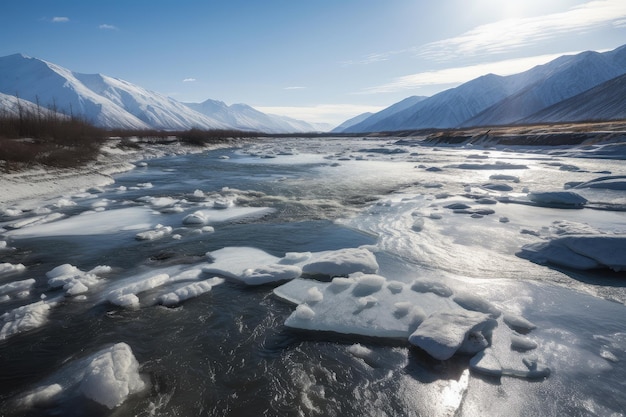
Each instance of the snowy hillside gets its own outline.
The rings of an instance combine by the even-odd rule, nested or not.
[[[330,131],[334,133],[339,133],[344,131],[350,127],[359,123],[365,120],[374,114],[370,112],[366,112],[358,115],[352,118],[345,121]]]
[[[40,107],[38,108],[36,104],[26,100],[17,98],[16,96],[0,93],[0,116],[9,116],[14,117],[19,116],[20,112],[21,111],[27,114],[36,114],[39,110],[42,115],[50,113],[48,109]]]
[[[470,81],[452,89],[447,90],[408,106],[404,105],[409,98],[397,103],[359,123],[350,126],[342,132],[359,132],[405,130],[429,128],[448,128],[493,125],[514,124],[549,107],[582,93],[616,77],[626,73],[626,45],[611,51],[603,53],[587,52],[571,56],[562,56],[544,65],[538,66],[524,72],[506,77],[489,74]],[[589,118],[600,119],[606,116],[589,114]],[[542,122],[540,118],[534,116],[533,121]],[[551,121],[566,121],[565,118]],[[603,100],[600,96],[594,100]]]
[[[341,130],[335,129],[336,132],[353,133],[363,132],[378,129],[372,129],[378,122],[385,120],[402,111],[416,105],[426,99],[428,97],[420,96],[411,96],[380,111],[361,121],[354,123],[352,121],[353,119],[346,121],[342,125],[347,124],[346,128]]]
[[[521,123],[548,122],[577,121],[600,120],[609,120],[626,119],[626,74],[610,80],[582,93],[544,109],[522,120]]]
[[[545,108],[574,96],[616,77],[626,73],[626,48],[621,48],[607,53],[586,52],[573,56],[565,56],[536,69],[537,74],[530,78],[530,83],[516,94],[502,101],[487,109],[477,116],[464,122],[463,126],[493,125],[512,124]]]
[[[448,128],[455,127],[469,118],[477,114],[511,94],[512,87],[507,84],[505,78],[492,74],[488,74],[451,89],[447,90],[428,98],[423,99],[416,103],[399,111],[393,111],[386,117],[380,118],[373,123],[368,119],[361,123],[347,129],[348,132],[383,131],[428,128]],[[397,105],[404,104],[404,100],[380,112],[377,115],[390,111]]]
[[[184,105],[202,114],[210,117],[220,122],[238,129],[277,133],[310,132],[318,130],[316,127],[306,122],[288,118],[281,116],[272,115],[261,112],[245,104],[235,104],[228,106],[223,102],[209,99],[201,103],[184,103]]]
[[[208,105],[198,111],[173,99],[125,81],[100,74],[80,74],[46,61],[18,54],[0,57],[0,93],[16,96],[23,100],[38,103],[45,108],[54,108],[60,112],[68,114],[79,115],[98,126],[110,128],[180,130],[192,128],[217,129],[234,129],[274,133],[311,131],[316,129],[305,122],[285,120],[279,116],[267,115],[245,105],[227,106],[223,103],[212,100],[214,112],[208,111]]]

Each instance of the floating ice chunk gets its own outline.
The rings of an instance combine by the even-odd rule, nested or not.
[[[302,267],[303,273],[312,275],[343,276],[358,272],[369,274],[373,274],[377,272],[379,267],[375,257],[369,250],[362,248],[350,248],[334,251],[328,251],[316,253],[309,262]]]
[[[208,221],[209,218],[205,211],[197,211],[188,215],[183,218],[182,223],[185,225],[205,225]]]
[[[579,189],[590,188],[594,188],[612,190],[619,190],[623,191],[626,190],[626,176],[606,176],[604,177],[600,177],[584,183],[577,184],[573,188]]]
[[[300,320],[308,320],[306,321],[312,320],[315,316],[315,312],[308,306],[304,304],[301,304],[296,307],[295,313],[295,317]]]
[[[432,314],[424,320],[409,338],[410,343],[424,350],[436,359],[443,360],[448,359],[458,352],[463,353],[475,353],[485,348],[491,335],[491,331],[497,326],[497,321],[491,318],[488,314],[462,310],[437,312]]]
[[[402,283],[398,281],[388,281],[387,284],[387,289],[392,293],[396,294],[404,290],[405,285]]]
[[[95,274],[97,275],[102,274],[106,274],[112,272],[113,268],[109,266],[105,265],[98,265],[86,273],[91,274]]]
[[[211,274],[216,274],[235,279],[242,279],[246,271],[278,264],[279,258],[269,254],[259,249],[247,247],[228,247],[207,253],[207,257],[214,262],[203,267],[203,272]]]
[[[445,284],[441,282],[425,278],[421,278],[414,281],[411,286],[411,289],[416,292],[423,293],[428,293],[428,292],[436,294],[442,297],[448,297],[453,294],[452,290]]]
[[[171,226],[164,226],[158,223],[153,230],[137,233],[135,237],[138,240],[155,240],[160,239],[170,234],[173,230]]]
[[[41,387],[34,390],[23,396],[17,401],[18,405],[22,408],[31,408],[37,406],[45,406],[52,402],[63,390],[62,386],[56,383]]]
[[[550,264],[576,269],[585,270],[598,268],[601,266],[595,261],[585,256],[580,255],[570,250],[558,240],[540,242],[526,245],[515,255],[541,265]]]
[[[185,223],[188,224],[193,224],[220,223],[235,220],[251,218],[260,218],[274,211],[273,209],[265,207],[232,207],[228,206],[221,209],[213,208],[212,209],[198,210],[191,214],[187,221],[190,222],[204,220],[204,223]],[[195,216],[198,219],[194,219]]]
[[[30,227],[47,223],[55,221],[65,217],[65,215],[61,213],[53,213],[45,215],[37,216],[24,219],[9,224],[10,229],[19,229],[25,227]]]
[[[159,303],[166,306],[172,306],[177,305],[186,300],[197,297],[210,291],[215,286],[223,283],[224,279],[217,277],[213,277],[213,278],[198,282],[196,282],[183,286],[172,292],[159,296]]]
[[[233,200],[229,199],[218,199],[213,202],[213,208],[218,209],[227,209],[233,207],[235,204]]]
[[[348,348],[349,353],[350,353],[354,356],[361,359],[369,359],[373,356],[374,352],[372,350],[357,343],[352,345]]]
[[[499,309],[492,304],[486,300],[476,295],[464,292],[456,294],[453,299],[457,304],[464,308],[468,310],[473,311],[484,313],[489,315],[493,318],[499,317],[501,313]]]
[[[474,371],[483,374],[500,378],[503,374],[503,369],[501,363],[491,349],[488,348],[478,353],[470,359],[470,368]]]
[[[21,209],[13,208],[3,208],[5,209],[0,209],[0,214],[7,217],[17,217],[22,215],[23,211]]]
[[[507,376],[530,379],[538,379],[547,378],[550,374],[550,369],[546,366],[542,364],[535,358],[522,358],[521,363],[516,367],[511,367],[512,364],[502,365],[491,348],[488,348],[480,352],[470,359],[470,367],[473,371],[496,377]]]
[[[26,228],[10,231],[9,235],[15,237],[48,236],[68,236],[91,235],[114,233],[121,231],[143,229],[153,227],[151,210],[145,207],[131,207],[121,209],[111,210],[100,212],[91,212],[82,214],[57,221]]]
[[[312,255],[311,252],[288,252],[278,263],[285,264],[294,264],[303,263],[310,259]]]
[[[122,307],[131,308],[139,308],[139,299],[136,294],[161,286],[170,280],[170,276],[167,274],[157,274],[159,275],[150,276],[131,283],[116,289],[108,293],[106,297],[109,302]]]
[[[386,282],[385,278],[381,276],[372,274],[366,274],[362,275],[356,276],[356,283],[353,289],[352,294],[358,297],[363,297],[372,294],[381,290],[383,286]]]
[[[486,183],[481,185],[481,188],[488,190],[495,191],[499,191],[506,192],[511,191],[514,189],[510,185],[501,183]]]
[[[311,287],[307,292],[306,302],[310,304],[322,301],[324,297],[322,292],[320,291],[318,287]]]
[[[267,265],[259,267],[253,269],[251,268],[244,270],[243,274],[237,278],[245,283],[249,285],[260,285],[273,282],[289,280],[299,277],[302,273],[302,271],[300,267],[293,265],[288,265],[274,264],[272,265]]]
[[[543,264],[549,263],[570,268],[585,270],[604,267],[617,271],[626,271],[626,235],[567,235],[549,241],[526,245],[522,249],[517,255],[523,258],[528,259],[536,263]]]
[[[519,177],[511,175],[499,174],[493,174],[495,175],[490,175],[489,179],[494,180],[513,181],[511,182],[519,183],[520,181]]]
[[[47,320],[51,304],[43,301],[39,301],[34,303],[17,308],[9,312],[4,313],[0,318],[3,322],[2,327],[0,330],[0,340],[4,340],[16,334],[32,330],[43,325]]]
[[[139,392],[144,389],[145,385],[139,374],[139,365],[129,346],[125,343],[119,343],[100,352],[89,362],[80,385],[80,391],[87,397],[112,409],[123,403],[129,395]]]
[[[511,349],[521,351],[525,351],[532,350],[537,348],[537,343],[529,338],[517,335],[511,335]]]
[[[604,359],[608,361],[616,363],[620,361],[619,360],[616,355],[607,349],[603,347],[600,351],[600,356]]]
[[[425,317],[424,308],[430,312],[439,310],[460,309],[447,298],[443,298],[431,293],[422,294],[404,290],[395,293],[381,289],[372,295],[359,296],[354,294],[354,290],[358,284],[358,274],[356,277],[342,278],[334,278],[332,282],[327,283],[304,279],[296,279],[273,290],[275,295],[292,303],[307,303],[308,290],[316,286],[323,294],[323,300],[305,306],[316,314],[303,321],[295,312],[284,322],[289,327],[313,331],[328,331],[344,334],[355,334],[367,336],[405,340]]]
[[[547,192],[532,192],[528,194],[529,200],[542,206],[562,208],[581,208],[588,202],[585,198],[574,192],[568,191],[549,191]]]
[[[472,207],[467,204],[463,203],[452,203],[445,206],[443,207],[445,208],[453,210],[457,210],[468,209]]]
[[[574,252],[592,259],[604,266],[615,271],[622,271],[626,270],[626,234],[622,235],[603,235],[581,236],[569,236],[561,238],[562,243]]]
[[[504,162],[495,162],[497,163],[489,164],[465,163],[446,166],[446,168],[453,168],[471,170],[493,170],[516,169],[528,169],[528,165],[519,164],[515,164]]]
[[[27,280],[16,281],[2,285],[0,285],[0,296],[11,294],[28,292],[36,283],[35,279],[25,279]],[[7,295],[7,300],[10,299]]]
[[[0,263],[0,275],[19,273],[25,271],[26,267],[22,264]]]
[[[54,202],[54,206],[59,208],[76,206],[76,202],[73,201],[65,198],[60,198],[55,204]]]
[[[3,250],[8,248],[7,243],[6,241],[0,241],[0,250]]]
[[[368,296],[358,298],[357,303],[361,308],[370,308],[377,304],[379,300],[375,297],[370,295]]]
[[[73,296],[86,293],[92,287],[98,284],[101,279],[93,272],[100,273],[105,273],[110,272],[111,268],[107,266],[99,266],[93,269],[89,272],[84,272],[72,265],[68,264],[63,264],[47,272],[46,275],[49,278],[48,285],[53,288],[63,287],[67,296]]]
[[[523,317],[508,313],[503,315],[503,319],[504,323],[511,329],[521,333],[527,333],[532,330],[536,328],[536,325],[529,321]]]

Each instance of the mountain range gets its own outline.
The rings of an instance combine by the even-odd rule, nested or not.
[[[312,125],[306,122],[281,116],[266,114],[244,104],[227,105],[221,101],[209,100],[202,103],[183,103],[159,93],[147,90],[130,82],[100,74],[81,74],[40,59],[15,54],[0,58],[0,111],[15,113],[18,101],[23,108],[48,108],[66,114],[79,115],[95,125],[107,128],[183,130],[192,128],[215,129],[231,129],[272,133],[292,133],[318,131],[326,127]]]
[[[546,64],[537,66],[525,72],[507,76],[488,74],[429,97],[409,97],[379,112],[364,118],[354,118],[354,124],[347,121],[334,131],[338,133],[357,133],[383,131],[412,130],[431,128],[452,128],[550,122],[568,122],[594,120],[626,119],[626,44],[614,50],[602,53],[589,51],[574,55],[564,55]]]

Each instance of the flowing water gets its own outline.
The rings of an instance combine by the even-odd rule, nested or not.
[[[36,282],[25,292],[5,296],[0,303],[0,314],[42,300],[54,303],[43,323],[0,340],[0,416],[335,416],[620,415],[626,411],[626,297],[624,273],[606,269],[587,271],[541,266],[515,255],[523,245],[536,242],[561,222],[592,228],[594,233],[626,233],[625,191],[588,189],[585,196],[595,207],[570,210],[510,202],[532,190],[562,190],[565,183],[626,174],[622,160],[568,157],[554,153],[410,146],[387,140],[327,139],[283,139],[257,143],[241,148],[159,158],[115,178],[115,185],[50,202],[44,209],[1,218],[7,247],[0,252],[0,262],[26,265],[26,270],[0,274],[0,285],[33,278]],[[158,298],[178,286],[172,282],[138,291],[139,307],[125,308],[109,303],[106,294],[140,278],[165,273],[173,276],[209,263],[206,253],[229,247],[253,247],[280,258],[291,252],[317,252],[365,246],[373,250],[382,276],[407,283],[420,276],[444,280],[454,288],[470,291],[501,307],[521,314],[538,326],[531,334],[538,343],[537,354],[551,369],[550,377],[538,380],[508,377],[494,378],[469,371],[469,356],[459,355],[438,362],[423,351],[398,340],[291,329],[283,324],[295,308],[272,293],[280,283],[249,287],[231,279],[173,307],[162,306]],[[86,398],[77,377],[89,356],[120,341],[130,346],[146,386],[112,409]],[[64,263],[86,272],[102,264],[111,267],[89,291],[77,297],[67,296],[61,288],[51,288],[46,273]],[[453,213],[443,206],[460,201],[473,203],[479,199],[496,213],[479,217]],[[211,207],[213,231],[184,223],[187,214]],[[62,392],[35,404],[25,405],[24,395],[58,383]],[[173,228],[160,239],[138,240],[136,234],[157,228],[157,224]],[[16,227],[21,220],[42,218],[40,223]],[[365,355],[355,354],[357,343],[368,349]],[[60,220],[45,217],[56,212],[66,216]],[[477,162],[494,164],[490,169],[475,166]],[[486,184],[507,184],[511,189]]]

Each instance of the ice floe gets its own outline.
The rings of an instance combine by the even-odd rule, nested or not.
[[[223,283],[224,279],[218,277],[214,277],[209,279],[188,284],[181,287],[172,292],[161,295],[158,299],[159,303],[166,306],[174,306],[179,304],[186,300],[197,297],[210,291],[215,286]]]
[[[42,326],[47,321],[50,308],[56,303],[41,301],[19,307],[3,314],[0,318],[2,326],[0,329],[0,341],[20,333],[32,330]]]
[[[37,387],[20,396],[16,401],[18,408],[27,409],[35,407],[48,407],[65,398],[82,396],[98,403],[110,409],[120,406],[129,396],[143,391],[147,386],[139,372],[139,364],[128,344],[121,342],[102,349],[84,358],[71,360],[44,381]]]
[[[119,343],[97,353],[88,363],[83,375],[80,385],[80,390],[86,397],[106,406],[111,409],[123,403],[129,395],[139,392],[145,388],[145,384],[139,373],[139,365],[130,347],[125,343]]]
[[[13,264],[6,262],[4,263],[0,263],[0,275],[5,275],[24,272],[26,268],[23,264],[19,263],[20,264]]]
[[[526,245],[521,248],[517,255],[539,264],[551,264],[563,267],[585,270],[600,268],[606,268],[616,271],[626,271],[626,234],[618,235],[568,235],[549,240]]]
[[[455,353],[475,354],[486,348],[489,344],[492,329],[497,326],[497,322],[487,314],[477,312],[457,310],[436,312],[427,317],[408,338],[410,343],[421,348],[435,358],[441,360],[450,359]]]
[[[100,283],[101,278],[97,275],[111,272],[112,268],[104,265],[96,267],[89,271],[85,272],[70,264],[64,264],[54,268],[46,273],[48,280],[48,285],[53,288],[58,288],[62,287],[67,296],[74,296],[86,293],[93,287]]]
[[[124,231],[140,230],[152,227],[157,223],[154,219],[153,214],[151,209],[144,207],[128,207],[112,210],[107,210],[100,212],[91,211],[67,218],[39,225],[35,227],[26,227],[14,230],[8,232],[7,235],[14,238],[27,237],[60,236],[81,236],[88,235],[109,234]]]
[[[544,192],[532,192],[528,194],[528,199],[537,204],[548,207],[567,208],[581,208],[587,203],[587,199],[574,192],[568,191],[548,191]]]

